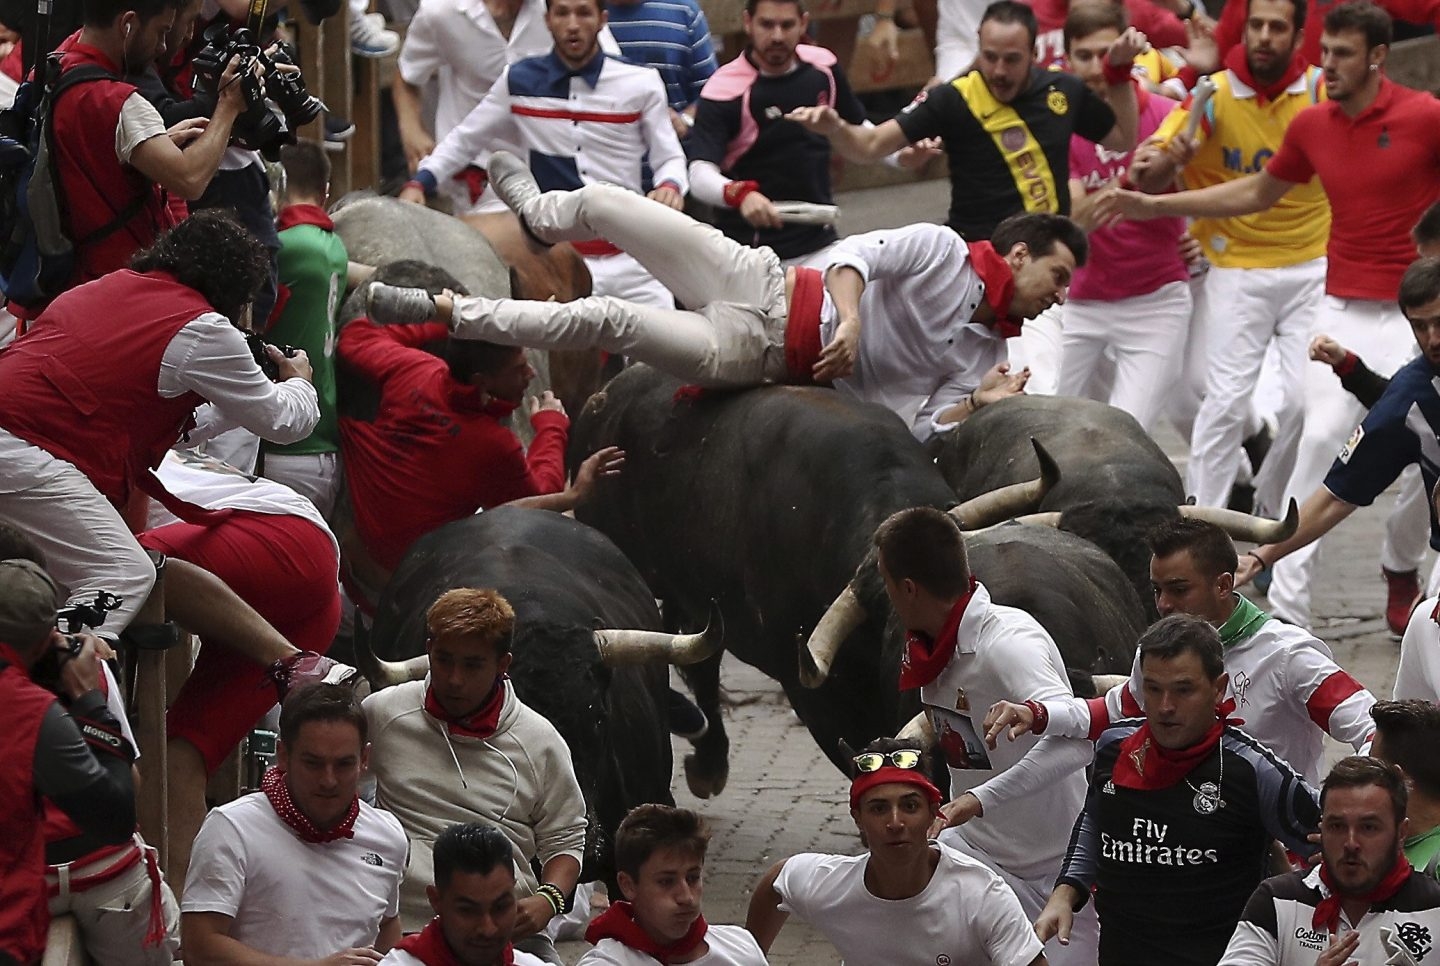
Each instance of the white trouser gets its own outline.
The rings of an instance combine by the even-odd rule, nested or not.
[[[143,860],[113,879],[78,892],[69,891],[69,882],[95,872],[108,863],[103,861],[87,866],[83,860],[66,866],[50,866],[46,880],[59,884],[60,892],[48,900],[51,917],[69,914],[76,918],[85,952],[97,966],[169,966],[179,946],[179,909],[170,886],[161,878],[160,884],[164,938],[157,944],[146,947],[144,941],[150,926],[153,887],[147,861]],[[135,839],[147,850],[137,832]]]
[[[680,378],[711,387],[738,387],[782,380],[785,375],[784,338],[787,310],[784,272],[771,249],[743,247],[716,230],[666,206],[611,185],[595,184],[573,191],[544,193],[521,213],[533,233],[550,243],[603,237],[633,256],[682,304],[695,307],[694,311],[655,308],[608,297],[591,297],[566,303],[460,298],[455,305],[455,336],[542,349],[599,348],[650,364]]]
[[[1110,301],[1072,299],[1065,305],[1060,373],[1056,394],[1062,396],[1082,396],[1088,385],[1094,392],[1093,373],[1107,349],[1114,357],[1113,384],[1102,388],[1095,397],[1131,414],[1149,433],[1168,396],[1166,389],[1177,371],[1186,327],[1190,321],[1192,302],[1188,281],[1174,281],[1144,295]]]
[[[1061,364],[1063,329],[1063,305],[1053,305],[1034,318],[1024,322],[1020,335],[1007,340],[1007,353],[1013,371],[1018,371],[1028,366],[1032,372],[1026,387],[1026,392],[1033,395],[1055,395],[1058,388]]]
[[[940,842],[981,862],[1002,878],[1015,893],[1026,917],[1032,923],[1038,919],[1050,897],[1059,867],[1046,876],[1030,879],[1019,878],[999,865],[989,853],[969,842],[963,835],[963,826],[946,829],[939,837]],[[1045,944],[1044,953],[1049,966],[1097,966],[1099,925],[1093,902],[1087,902],[1083,909],[1074,915],[1069,945],[1061,945],[1056,938]]]
[[[974,61],[978,45],[978,32],[981,16],[986,6],[986,0],[939,0],[935,57],[937,78],[948,80],[964,72]]]
[[[1276,411],[1277,441],[1270,454],[1276,464],[1290,464],[1304,418],[1300,399],[1313,315],[1323,293],[1326,261],[1323,257],[1287,267],[1250,269],[1212,267],[1207,274],[1201,308],[1208,345],[1204,398],[1193,428],[1186,489],[1201,506],[1226,506],[1241,457],[1245,425],[1270,342],[1276,342],[1275,359],[1279,366],[1280,398]]]
[[[641,305],[664,309],[674,309],[675,303],[673,295],[633,257],[626,253],[622,252],[616,254],[584,257],[592,278],[592,295],[599,297],[613,297]]]
[[[295,454],[266,453],[263,462],[263,476],[284,485],[310,500],[324,519],[329,520],[333,513],[340,486],[339,453]]]
[[[1387,524],[1387,540],[1382,544],[1380,562],[1384,569],[1399,573],[1419,570],[1429,545],[1429,497],[1425,490],[1423,478],[1418,465],[1411,465],[1405,469],[1398,481],[1399,490]]]
[[[1287,493],[1302,502],[1322,484],[1340,448],[1365,415],[1365,408],[1346,391],[1328,366],[1313,362],[1305,369],[1305,420]],[[1393,375],[1415,352],[1415,343],[1407,321],[1393,302],[1341,299],[1325,295],[1315,313],[1313,332],[1327,334],[1362,356],[1369,368],[1383,375]],[[1322,539],[1293,553],[1277,563],[1268,597],[1274,616],[1303,627],[1310,626],[1310,584]],[[1381,558],[1399,564],[1398,569],[1414,570],[1420,562],[1417,555],[1401,561],[1397,551],[1413,553],[1415,540],[1412,535],[1408,551],[1404,547],[1407,529],[1422,538],[1428,531],[1428,519],[1413,508],[1405,513],[1393,513],[1387,524],[1386,546]]]
[[[253,474],[257,464],[260,448],[260,439],[256,434],[242,427],[237,427],[219,434],[202,444],[199,449],[208,456],[217,459],[246,474]]]
[[[0,429],[0,517],[34,540],[45,555],[48,573],[69,591],[68,603],[91,603],[100,590],[120,596],[122,603],[107,615],[102,631],[118,634],[132,621],[155,585],[155,568],[115,508],[77,467]]]

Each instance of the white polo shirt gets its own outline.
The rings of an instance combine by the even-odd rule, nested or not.
[[[768,961],[752,934],[744,927],[733,925],[710,925],[704,938],[709,950],[702,956],[690,962],[687,966],[763,966]],[[578,961],[578,966],[654,966],[656,959],[650,955],[633,949],[614,939],[604,939]]]

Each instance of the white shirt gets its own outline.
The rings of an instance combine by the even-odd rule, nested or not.
[[[1063,661],[1053,640],[1031,615],[1015,608],[993,604],[986,588],[979,584],[959,623],[955,655],[937,678],[921,688],[921,702],[936,732],[950,768],[952,800],[968,790],[980,800],[984,814],[944,833],[963,837],[1010,874],[1025,880],[1046,879],[1047,889],[1059,871],[1067,847],[1073,821],[1083,808],[1087,787],[1084,770],[1094,755],[1089,741],[1057,735],[1023,736],[1014,742],[1001,739],[993,751],[982,743],[984,713],[998,700],[1046,700],[1072,696]]]
[[[209,811],[195,842],[183,892],[182,913],[220,913],[233,918],[228,936],[261,953],[305,959],[319,959],[348,948],[374,946],[382,920],[398,915],[400,884],[405,871],[408,843],[397,818],[361,802],[352,837],[319,844],[303,842],[279,817],[263,793],[256,792]]]
[[[380,961],[379,966],[432,966],[412,954],[396,948],[387,953]],[[514,966],[547,966],[546,962],[538,957],[518,949],[513,949]]]
[[[753,936],[745,927],[734,925],[709,925],[704,938],[709,950],[702,956],[686,966],[755,966],[769,962]],[[615,939],[606,938],[582,956],[576,966],[655,966],[657,959],[647,954],[634,950]]]
[[[921,440],[954,427],[935,418],[976,388],[986,371],[1007,359],[1005,340],[983,323],[971,319],[984,300],[985,284],[970,265],[967,243],[949,228],[931,224],[917,224],[898,229],[874,231],[844,238],[829,251],[829,267],[850,266],[867,282],[859,306],[862,325],[858,357],[853,374],[834,383],[839,391],[889,407],[912,425],[912,432]],[[838,321],[833,308],[822,309],[821,342],[829,344]]]
[[[779,909],[795,914],[821,932],[851,966],[936,966],[937,962],[961,966],[1027,966],[1044,950],[1013,891],[988,867],[943,845],[935,844],[941,856],[930,881],[920,894],[904,900],[883,900],[872,895],[863,884],[868,854],[852,857],[804,852],[787,859],[774,884],[782,899]]]
[[[1440,704],[1440,626],[1431,616],[1440,600],[1435,596],[1420,603],[1412,613],[1401,643],[1399,663],[1392,696],[1396,700],[1417,698]]]

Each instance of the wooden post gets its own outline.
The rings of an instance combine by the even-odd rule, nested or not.
[[[135,657],[136,676],[132,710],[137,744],[141,757],[138,763],[142,778],[137,804],[140,831],[147,842],[158,850],[162,866],[168,853],[167,769],[165,715],[168,702],[168,668],[171,659],[167,651],[139,649]],[[163,624],[165,619],[163,566],[158,569],[154,588],[132,623],[136,626]]]

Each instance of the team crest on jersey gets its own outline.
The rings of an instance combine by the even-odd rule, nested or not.
[[[1220,790],[1218,785],[1212,782],[1203,782],[1197,789],[1192,803],[1195,811],[1201,815],[1209,815],[1213,814],[1225,805],[1220,796]]]
[[[1113,780],[1107,780],[1102,789],[1102,794],[1112,795],[1116,794],[1116,787],[1113,782]]]
[[[1364,437],[1364,433],[1363,424],[1356,427],[1351,435],[1338,454],[1338,460],[1343,464],[1347,464]]]
[[[1046,102],[1049,109],[1057,116],[1063,116],[1068,113],[1069,106],[1067,97],[1062,91],[1056,90],[1051,90],[1047,96]]]
[[[1433,947],[1433,943],[1430,930],[1422,924],[1412,921],[1408,921],[1399,924],[1395,934],[1398,939],[1406,948],[1416,962],[1423,960]]]
[[[384,863],[381,856],[374,852],[368,852],[361,858],[365,864],[377,867],[383,867]]]

